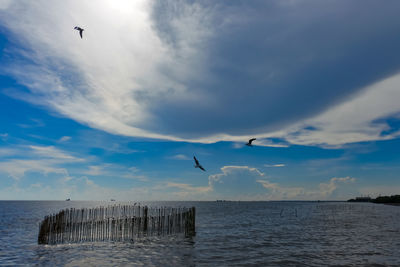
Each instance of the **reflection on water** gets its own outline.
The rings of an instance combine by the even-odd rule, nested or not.
[[[46,215],[68,207],[94,207],[110,203],[92,202],[60,201],[56,202],[46,201],[29,202],[23,201],[0,201],[0,265],[9,265],[22,264],[46,266],[64,265],[69,266],[111,266],[124,265],[163,266],[232,266],[236,265],[257,266],[324,266],[328,265],[357,266],[399,266],[400,235],[400,207],[378,205],[367,203],[311,202],[152,202],[143,204],[157,206],[197,206],[196,236],[192,238],[176,237],[152,237],[125,243],[112,242],[96,243],[67,244],[52,246],[36,245],[39,222]]]
[[[76,266],[91,265],[95,266],[114,265],[128,265],[163,266],[167,265],[174,266],[190,266],[194,265],[193,254],[193,241],[180,238],[176,240],[164,237],[161,241],[154,238],[126,243],[116,243],[112,242],[108,243],[67,244],[51,246],[38,246],[35,248],[36,256],[31,260],[40,265],[59,265]]]

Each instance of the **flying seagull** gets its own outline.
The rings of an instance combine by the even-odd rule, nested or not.
[[[81,28],[77,26],[75,26],[74,29],[79,31],[80,36],[82,39],[82,36],[84,29]]]
[[[250,139],[246,145],[249,146],[253,146],[252,143],[255,139],[256,141],[256,138],[251,138],[253,139]]]
[[[196,165],[193,167],[198,168],[199,168],[204,171],[206,170],[201,166],[199,162],[194,155],[194,160]]]

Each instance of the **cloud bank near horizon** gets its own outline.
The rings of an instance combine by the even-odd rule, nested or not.
[[[257,1],[250,6],[246,2],[136,1],[69,1],[49,3],[42,1],[2,1],[0,5],[1,22],[11,44],[3,51],[7,64],[2,66],[2,72],[13,77],[29,91],[7,89],[3,93],[44,107],[91,127],[120,135],[199,142],[232,141],[246,140],[250,135],[258,138],[259,145],[273,146],[267,138],[279,138],[290,144],[337,146],[353,142],[390,139],[398,137],[400,131],[389,124],[388,119],[400,119],[399,91],[400,79],[400,54],[396,52],[400,44],[400,36],[396,34],[400,21],[397,12],[400,2],[390,0],[383,6],[373,1],[338,2],[334,1],[281,1],[271,2]],[[86,29],[82,41],[73,29],[76,24]]]

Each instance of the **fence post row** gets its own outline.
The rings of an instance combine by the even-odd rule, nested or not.
[[[39,227],[38,244],[52,244],[103,241],[130,241],[139,237],[159,235],[182,234],[188,237],[195,235],[195,207],[189,208],[173,208],[167,207],[155,208],[144,206],[137,206],[120,205],[116,206],[101,207],[86,209],[74,209],[74,208],[63,210],[56,214],[45,216]]]

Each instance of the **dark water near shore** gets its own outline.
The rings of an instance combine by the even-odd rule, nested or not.
[[[37,238],[39,223],[45,215],[57,212],[61,209],[72,207],[78,208],[114,204],[119,202],[45,201],[0,201],[0,265],[79,266],[119,266],[123,265],[144,266],[330,266],[400,266],[400,207],[366,203],[314,202],[151,202],[142,204],[157,206],[197,206],[196,229],[197,235],[193,238],[175,237],[147,238],[128,243],[101,243],[67,244],[52,246],[37,245]]]

